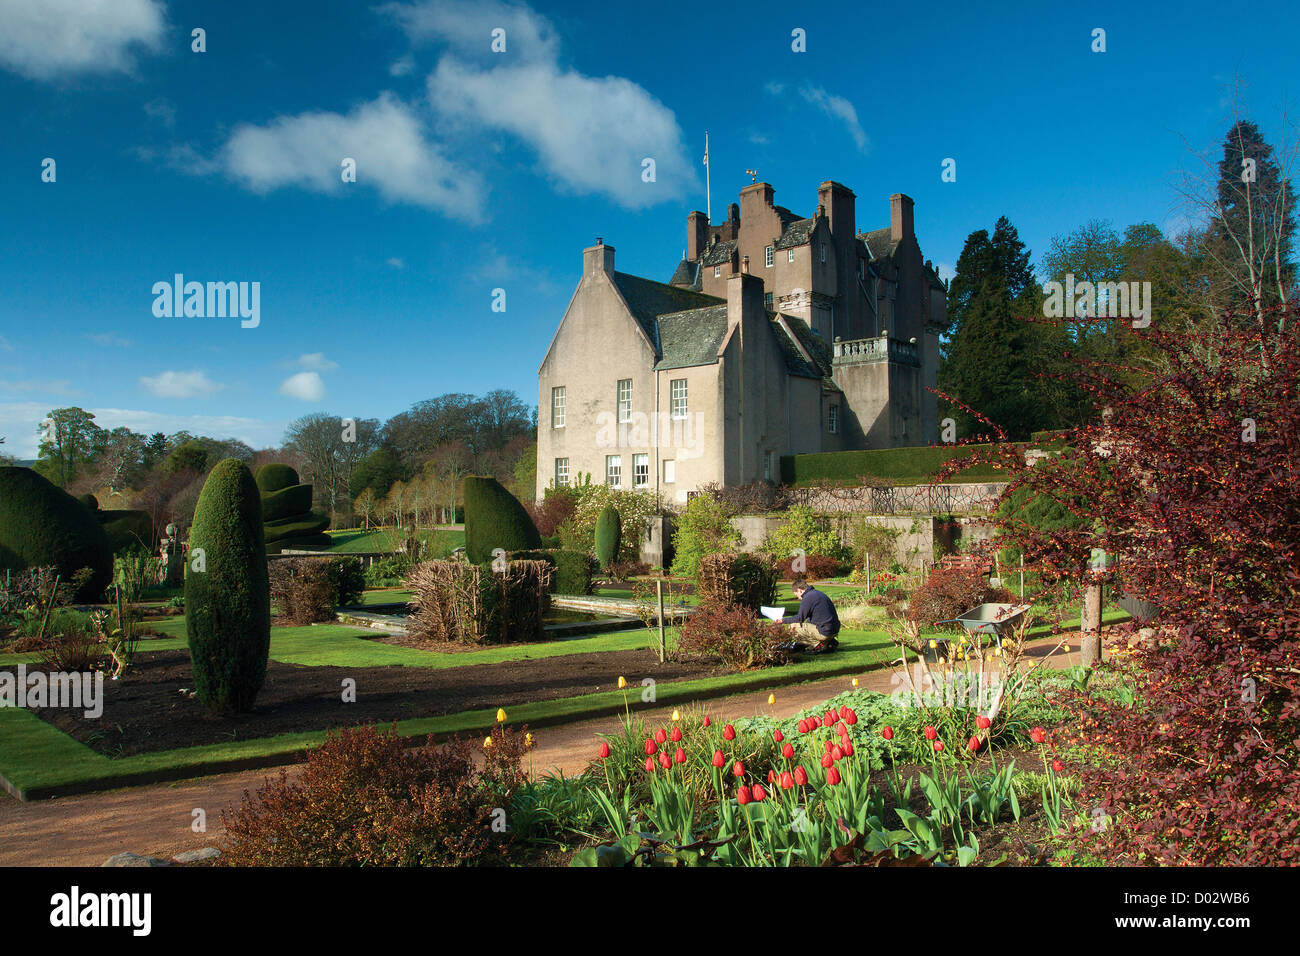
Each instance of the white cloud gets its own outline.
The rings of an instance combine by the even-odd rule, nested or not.
[[[281,394],[309,402],[321,402],[325,395],[325,387],[323,381],[316,371],[299,372],[285,380],[280,386],[279,390]]]
[[[210,380],[203,371],[172,371],[165,371],[154,377],[143,376],[139,380],[139,384],[156,396],[166,398],[189,398],[212,394],[225,386]]]
[[[406,55],[391,64],[389,68],[390,75],[394,77],[399,77],[408,75],[414,71],[415,67],[415,62],[412,56]]]
[[[302,368],[313,371],[329,371],[339,368],[338,363],[326,358],[323,353],[311,353],[301,355],[296,363]]]
[[[552,25],[543,17],[525,5],[504,3],[499,0],[476,0],[472,3],[443,0],[422,0],[413,4],[390,3],[378,9],[396,20],[412,42],[418,43],[433,39],[447,42],[460,56],[501,56],[492,52],[492,31],[499,28],[505,31],[505,55],[515,61],[554,60],[558,52],[558,38]]]
[[[156,50],[160,47],[165,26],[164,17],[165,9],[160,0],[0,0],[0,65],[32,79],[47,80],[70,74],[130,71],[134,64],[134,53],[137,49]]]
[[[855,107],[845,98],[827,93],[823,88],[806,85],[798,91],[806,100],[827,115],[842,122],[852,137],[858,149],[863,152],[867,149],[868,138],[859,121]]]
[[[404,270],[406,267],[404,260],[398,257],[391,257],[386,260],[386,264],[397,270]]]
[[[0,380],[0,390],[12,392],[32,392],[63,396],[81,394],[78,390],[71,388],[68,380],[63,379],[55,380]]]
[[[169,128],[175,127],[177,112],[175,104],[165,97],[159,97],[144,104],[143,110],[150,119],[157,121]]]
[[[428,81],[431,102],[437,112],[455,118],[469,128],[500,130],[518,137],[537,151],[544,171],[564,190],[580,194],[602,194],[625,208],[638,208],[681,197],[698,184],[696,171],[684,148],[682,132],[672,111],[633,81],[614,76],[596,78],[560,68],[554,61],[481,69],[445,56]],[[643,182],[643,162],[647,157],[655,161],[655,182]]]
[[[280,117],[263,126],[244,124],[235,129],[220,152],[220,164],[226,172],[251,190],[264,192],[285,186],[294,186],[337,195],[347,186],[373,187],[389,202],[410,202],[468,220],[478,220],[483,192],[478,173],[459,167],[445,157],[439,146],[427,139],[418,114],[387,92],[345,114],[320,111]],[[357,184],[345,184],[341,177],[343,159],[355,159]]]

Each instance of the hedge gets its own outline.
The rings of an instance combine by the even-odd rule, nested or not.
[[[963,446],[928,446],[805,454],[781,457],[781,480],[786,485],[804,485],[817,481],[845,482],[854,483],[866,475],[901,485],[927,483],[945,463],[954,458],[970,456],[976,450],[988,449],[989,445],[967,445]],[[1006,471],[981,463],[965,470],[950,478],[954,482],[984,482],[1006,480]]]
[[[275,463],[262,466],[256,474],[256,483],[261,493],[265,494],[300,484],[300,478],[296,470],[287,465]]]
[[[507,552],[540,548],[540,537],[535,525],[520,502],[493,477],[467,476],[463,483],[463,495],[465,506],[466,555],[471,564],[482,564],[492,560],[494,550],[501,549]]]
[[[147,511],[122,509],[124,510],[99,510],[95,515],[109,537],[112,553],[116,555],[123,551],[141,547],[152,552],[156,542],[152,519]]]
[[[269,524],[274,521],[311,513],[313,492],[313,486],[309,484],[297,484],[262,494],[263,515],[265,521]]]
[[[22,467],[0,467],[0,570],[21,571],[31,567],[54,566],[67,583],[79,569],[90,568],[92,575],[75,596],[78,601],[98,600],[112,578],[113,554],[108,536],[94,513],[75,498],[31,469]]]
[[[550,593],[565,595],[587,595],[593,592],[592,584],[597,567],[596,561],[583,552],[556,548],[508,552],[509,561],[530,560],[544,560],[551,568]]]

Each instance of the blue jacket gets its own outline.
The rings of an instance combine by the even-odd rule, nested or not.
[[[810,586],[802,596],[798,613],[792,617],[788,616],[782,619],[784,623],[801,623],[806,621],[812,623],[824,637],[835,637],[839,632],[841,625],[832,601],[826,594]]]

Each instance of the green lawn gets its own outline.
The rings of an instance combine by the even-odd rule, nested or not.
[[[405,603],[410,601],[413,596],[413,592],[409,590],[400,588],[379,589],[367,590],[363,593],[362,598],[358,606],[363,607],[394,603]]]
[[[329,552],[342,554],[364,552],[393,552],[399,547],[408,533],[388,529],[354,530],[328,532],[332,540]],[[460,530],[446,530],[424,529],[414,533],[423,541],[433,541],[434,556],[442,557],[450,554],[453,549],[465,545],[464,532]]]

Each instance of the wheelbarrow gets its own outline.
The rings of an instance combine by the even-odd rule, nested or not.
[[[1016,624],[1032,604],[984,603],[953,619],[936,622],[936,624],[959,624],[969,634],[991,634],[996,645],[1000,648],[1002,639],[1013,631]],[[934,662],[941,656],[948,658],[950,641],[946,639],[933,639],[926,651],[926,660]]]

